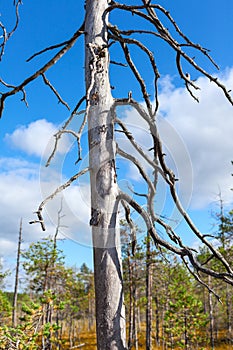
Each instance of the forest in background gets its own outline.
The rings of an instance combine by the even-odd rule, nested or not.
[[[201,284],[178,259],[164,249],[154,247],[149,236],[138,242],[131,240],[129,228],[127,222],[121,222],[121,235],[123,247],[123,260],[125,303],[127,319],[127,333],[128,349],[148,349],[147,345],[149,336],[152,345],[151,349],[231,349],[233,342],[232,328],[233,320],[233,299],[232,286],[209,276],[200,276],[206,285]],[[30,245],[27,251],[20,252],[20,266],[18,279],[22,278],[21,289],[25,291],[18,293],[16,288],[15,293],[4,291],[4,280],[8,273],[1,272],[0,311],[0,349],[73,349],[77,348],[90,349],[96,349],[95,326],[94,274],[84,263],[79,269],[65,266],[63,252],[57,248],[57,230],[54,237],[50,236]],[[233,233],[233,210],[224,216],[222,211],[218,216],[218,229],[214,237],[220,242],[219,249],[231,264],[233,257],[232,237]],[[208,266],[217,271],[219,267],[216,259],[203,248],[197,259],[204,265]],[[19,241],[20,243],[22,231],[20,229]]]

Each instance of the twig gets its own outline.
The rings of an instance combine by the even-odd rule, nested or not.
[[[36,57],[48,51],[53,50],[66,45],[69,43],[69,40],[67,40],[61,43],[57,44],[47,47],[46,48],[41,50],[41,51],[35,53],[26,60],[26,62],[28,62],[35,58]]]
[[[45,84],[49,86],[50,90],[51,89],[58,99],[60,103],[62,103],[69,111],[70,109],[70,108],[67,102],[64,101],[61,97],[57,91],[54,87],[46,77],[44,73],[41,74],[41,75]]]
[[[192,276],[210,292],[208,293],[213,293],[213,294],[221,304],[222,302],[218,294],[216,294],[214,290],[209,287],[209,285],[202,280],[197,273],[194,272],[189,266],[187,262],[183,256],[182,259],[182,260],[184,264]]]
[[[7,83],[4,81],[2,81],[4,80],[0,78],[0,83],[6,87],[9,88],[15,88],[15,86]]]
[[[63,133],[64,133],[68,126],[71,122],[73,120],[74,116],[78,114],[78,110],[79,108],[85,100],[86,98],[84,95],[78,102],[71,114],[70,116],[59,131],[54,135],[55,139],[54,147],[47,161],[45,166],[47,167],[50,165],[51,161],[55,155],[58,145],[58,143]],[[78,134],[75,134],[75,136],[78,136],[80,134],[80,130]],[[83,125],[84,121],[82,124]],[[79,156],[80,158],[80,153]],[[81,127],[80,128],[81,130]]]
[[[110,64],[118,65],[124,67],[128,67],[128,65],[126,64],[122,64],[124,63],[117,62],[113,60],[110,60]]]
[[[123,131],[126,136],[133,146],[142,157],[146,160],[148,164],[152,166],[153,168],[154,169],[159,172],[166,181],[170,181],[165,177],[164,171],[158,166],[154,163],[154,162],[143,150],[136,142],[134,138],[125,125],[120,119],[116,118],[115,121],[119,124]]]
[[[7,42],[14,33],[16,30],[18,26],[19,22],[19,7],[22,3],[22,0],[18,0],[17,3],[15,0],[13,4],[15,8],[15,14],[16,18],[15,20],[15,24],[12,30],[8,33],[4,25],[0,21],[0,28],[2,29],[3,35],[2,33],[3,41],[0,45],[0,61],[1,61],[4,54],[5,48]]]

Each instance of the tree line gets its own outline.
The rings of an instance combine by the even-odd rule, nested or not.
[[[220,343],[232,344],[233,302],[232,286],[211,277],[200,276],[204,283],[200,284],[195,275],[191,274],[181,261],[167,250],[157,248],[149,243],[151,239],[148,235],[136,241],[132,241],[129,224],[122,220],[121,225],[121,232],[123,251],[122,258],[123,262],[124,286],[127,328],[127,349],[203,349],[207,346],[212,349],[218,348]],[[5,292],[3,286],[7,273],[1,272],[0,311],[0,349],[71,349],[81,345],[80,340],[81,331],[93,332],[95,325],[95,306],[94,275],[91,269],[84,263],[80,268],[66,267],[64,253],[58,248],[56,237],[48,237],[30,245],[26,251],[20,253],[20,259],[23,270],[20,274],[25,286],[24,291],[18,294],[17,304],[14,305],[15,296],[13,292]],[[222,213],[218,214],[219,223],[216,238],[221,242],[218,249],[231,263],[233,258],[232,236],[233,232],[233,210],[226,215]],[[218,271],[218,262],[204,247],[198,257],[200,263]]]

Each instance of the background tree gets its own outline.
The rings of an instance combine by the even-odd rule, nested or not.
[[[42,77],[45,84],[51,88],[60,102],[66,105],[62,98],[45,76],[46,72],[73,47],[79,37],[85,34],[85,76],[86,86],[84,97],[80,98],[60,132],[55,135],[55,146],[48,163],[52,160],[59,140],[63,134],[68,133],[74,136],[79,146],[84,127],[88,121],[89,167],[81,170],[68,181],[42,202],[37,211],[38,221],[44,231],[45,225],[42,214],[43,209],[48,200],[67,187],[80,176],[88,171],[90,172],[91,195],[91,216],[90,223],[93,237],[98,349],[126,349],[125,330],[125,320],[123,292],[123,281],[121,265],[119,218],[119,209],[122,204],[127,213],[131,210],[136,211],[144,221],[148,232],[155,244],[169,250],[180,257],[196,278],[201,282],[198,271],[232,284],[233,274],[231,267],[219,250],[214,247],[204,234],[199,231],[183,208],[176,191],[176,177],[167,164],[156,120],[159,104],[158,87],[159,71],[153,52],[153,45],[160,39],[169,46],[176,57],[175,61],[178,73],[191,96],[198,101],[194,91],[199,89],[194,79],[190,78],[189,72],[202,74],[219,87],[231,104],[233,103],[229,90],[215,77],[209,74],[198,62],[197,56],[202,55],[217,68],[206,49],[190,40],[180,29],[168,11],[159,4],[154,4],[149,0],[142,0],[137,6],[126,1],[122,4],[107,0],[87,0],[85,4],[85,15],[84,22],[69,40],[49,47],[33,55],[29,60],[46,52],[50,53],[55,49],[60,49],[48,62],[17,86],[0,81],[4,86],[4,91],[1,96],[0,114],[3,113],[6,99],[20,91],[23,95],[22,101],[26,102],[26,86],[39,77]],[[217,271],[200,264],[192,248],[185,245],[167,222],[155,214],[154,207],[158,175],[164,180],[179,211],[189,227],[210,252],[221,264],[221,269]],[[127,96],[113,98],[109,76],[109,64],[116,64],[116,60],[110,59],[111,50],[116,44],[121,51],[124,63],[119,66],[127,65],[137,83],[143,99],[143,105],[134,100],[130,91]],[[146,189],[145,202],[136,199],[118,188],[117,155],[134,164],[142,177]],[[151,153],[145,152],[117,114],[117,106],[129,106],[136,111],[145,122],[151,135]],[[150,64],[150,70],[154,77],[154,89],[148,89],[148,85],[133,58],[132,47],[137,49]],[[119,11],[125,15],[133,15],[136,21],[140,19],[140,29],[134,25],[129,29],[125,30],[116,24],[114,15]],[[137,157],[130,154],[116,143],[114,127],[119,129],[137,153]],[[85,111],[83,120],[77,132],[68,129],[71,120],[79,113],[79,109],[85,102]],[[3,56],[5,45],[17,26],[18,20],[18,8],[21,1],[15,2],[16,25],[8,35],[3,24],[1,27],[3,34],[1,50]],[[150,41],[138,40],[138,34],[144,34],[144,38],[150,36]],[[143,164],[138,159],[139,154],[151,172],[147,173]],[[160,226],[166,238],[162,238],[156,231]],[[81,148],[79,147],[77,162],[81,159]],[[183,66],[188,67],[188,73],[184,72]],[[110,24],[109,14],[113,20]],[[44,281],[48,282],[44,275]]]
[[[52,238],[46,238],[41,241],[31,244],[28,250],[22,254],[23,260],[23,266],[26,273],[29,278],[30,288],[33,291],[37,293],[42,293],[49,289],[53,289],[56,283],[59,278],[59,271],[64,265],[64,256],[61,250],[54,248],[54,242]]]
[[[171,274],[173,277],[168,288],[168,305],[164,319],[164,326],[166,349],[175,349],[177,346],[184,349],[200,349],[201,345],[206,341],[202,333],[208,322],[207,315],[203,313],[203,307],[202,302],[195,297],[195,286],[186,270],[179,264],[175,264],[169,268],[171,268]]]
[[[203,277],[203,279],[218,295],[222,303],[221,307],[211,293],[206,295],[204,299],[206,300],[206,306],[209,314],[210,324],[209,329],[212,349],[214,349],[219,337],[221,337],[221,333],[225,333],[227,324],[227,333],[225,336],[227,342],[232,343],[232,307],[233,303],[232,292],[232,285],[227,285],[223,288],[221,281],[218,281],[210,277]],[[223,205],[223,201],[220,197],[219,204],[220,202],[220,211],[214,216],[217,221],[217,229],[213,236],[217,238],[219,242],[218,249],[225,258],[232,264],[232,210],[226,212]],[[211,253],[207,250],[203,248],[200,251],[199,258],[203,265],[211,266],[212,270],[218,271],[219,267],[219,263]]]
[[[136,350],[138,349],[138,326],[140,322],[138,319],[138,313],[139,307],[138,303],[140,283],[142,266],[143,262],[143,258],[144,254],[142,250],[142,246],[138,243],[136,235],[140,232],[139,228],[133,225],[129,226],[126,221],[122,220],[121,223],[121,241],[122,245],[123,265],[124,283],[124,287],[126,307],[126,317],[128,324],[128,349],[131,349],[135,347]]]
[[[223,255],[232,265],[233,259],[233,248],[232,244],[233,240],[233,210],[231,210],[225,215],[221,206],[221,211],[219,217],[219,224],[218,237],[221,243],[220,249]],[[232,325],[233,323],[233,296],[232,298],[233,287],[226,284],[225,294],[225,298],[226,312],[227,320],[226,320],[228,332],[228,340],[231,345],[233,341]]]
[[[4,272],[3,269],[1,261],[0,262],[0,323],[4,323],[5,321],[9,319],[10,314],[12,310],[12,308],[9,300],[3,290],[5,279],[9,274],[8,270]]]
[[[16,265],[15,280],[14,293],[13,302],[12,321],[12,325],[15,327],[17,323],[17,304],[18,294],[19,276],[20,258],[21,252],[22,234],[22,220],[21,218],[20,223],[19,231],[18,242],[17,256]]]

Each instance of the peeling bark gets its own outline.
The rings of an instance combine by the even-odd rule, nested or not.
[[[120,247],[120,233],[118,221],[118,187],[116,181],[115,158],[116,148],[114,138],[114,115],[112,111],[113,101],[109,79],[109,57],[107,35],[107,18],[103,14],[108,5],[108,0],[87,0],[86,5],[85,34],[86,58],[85,66],[86,72],[86,88],[88,125],[90,154],[89,152],[92,216],[90,222],[92,229],[94,252],[94,265],[96,305],[97,345],[99,350],[112,349],[126,349],[125,340],[125,315],[124,310],[123,287]]]

